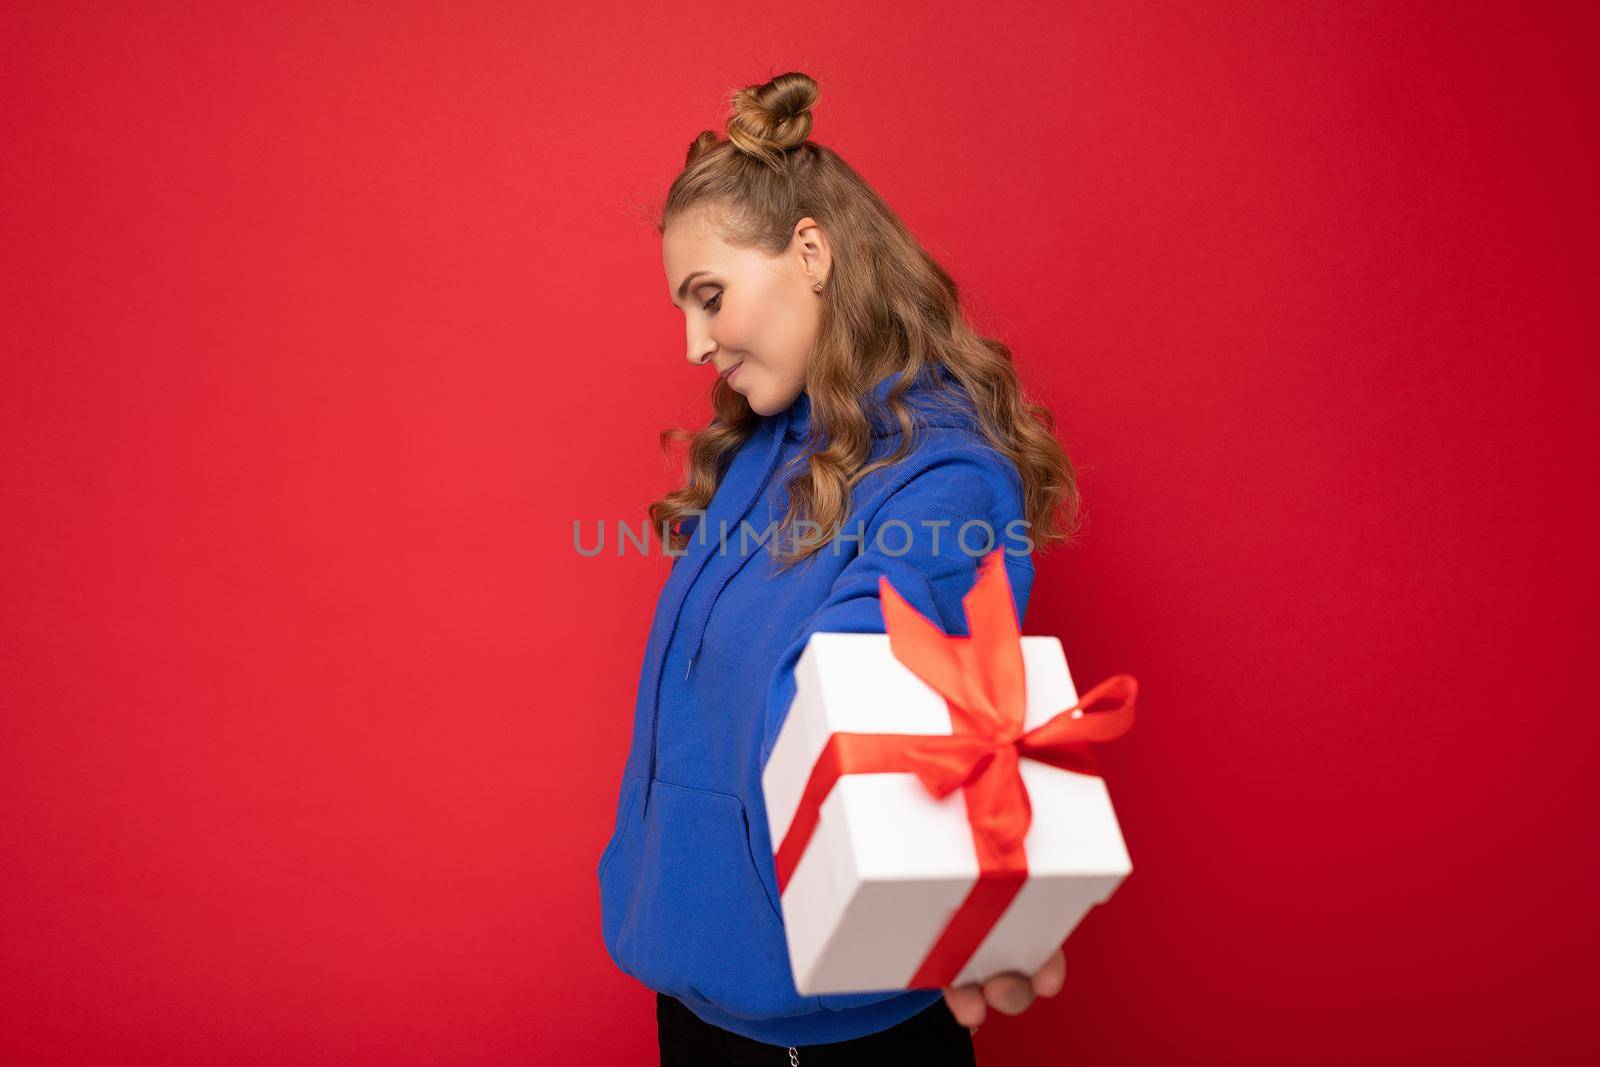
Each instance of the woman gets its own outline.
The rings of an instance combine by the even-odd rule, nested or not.
[[[599,863],[604,944],[618,967],[656,991],[662,1064],[877,1063],[974,1064],[972,1036],[989,1006],[1012,1015],[1061,988],[1064,964],[1059,950],[1039,973],[999,975],[979,985],[801,997],[795,989],[785,942],[760,776],[795,691],[794,666],[815,632],[882,632],[879,577],[949,633],[966,633],[961,599],[974,582],[980,557],[1000,545],[1020,619],[1034,578],[1031,549],[1069,540],[1080,518],[1075,476],[1045,409],[1026,401],[1005,345],[978,335],[963,320],[956,287],[875,192],[835,152],[808,140],[818,85],[805,74],[790,73],[734,94],[727,141],[706,130],[695,139],[658,222],[670,300],[685,313],[689,362],[714,371],[712,424],[688,439],[688,483],[651,504],[650,515],[676,559],[661,594],[645,652],[615,829]]]

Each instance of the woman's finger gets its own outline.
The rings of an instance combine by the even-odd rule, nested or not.
[[[945,987],[944,994],[947,1004],[956,1020],[963,1025],[975,1030],[986,1018],[986,1005],[983,993],[977,986],[971,984],[957,987]]]
[[[983,995],[989,1005],[1005,1014],[1016,1015],[1027,1009],[1036,997],[1029,977],[1016,972],[1006,972],[992,977],[983,983]]]
[[[1064,956],[1062,950],[1058,948],[1050,958],[1032,978],[1032,986],[1036,994],[1043,997],[1053,997],[1063,989],[1065,973]]]

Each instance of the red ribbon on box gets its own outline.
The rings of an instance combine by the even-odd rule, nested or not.
[[[815,831],[822,804],[841,775],[912,771],[937,799],[962,787],[979,863],[979,877],[918,968],[907,988],[950,986],[1029,876],[1024,842],[1033,814],[1018,762],[1023,756],[1080,774],[1099,775],[1087,742],[1115,740],[1132,728],[1138,684],[1130,674],[1112,675],[1041,725],[1024,733],[1026,694],[1020,628],[1000,548],[981,559],[977,581],[963,599],[970,637],[949,636],[902,598],[885,577],[880,577],[881,608],[894,657],[946,699],[954,731],[949,735],[832,733],[812,770],[795,815],[775,855],[777,883],[781,895]]]

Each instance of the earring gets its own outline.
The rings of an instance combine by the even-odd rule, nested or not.
[[[819,282],[814,283],[813,288],[814,292],[821,292],[823,288],[823,283],[819,281]]]

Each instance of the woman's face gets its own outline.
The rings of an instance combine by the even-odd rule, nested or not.
[[[807,361],[816,339],[823,293],[813,290],[814,283],[826,281],[831,261],[826,237],[814,219],[808,216],[795,223],[789,246],[776,257],[726,244],[716,232],[715,215],[705,208],[674,218],[663,233],[663,259],[671,302],[686,314],[687,358],[694,365],[710,364],[719,375],[734,372],[727,385],[744,396],[752,409],[765,417],[788,408],[804,389]]]

